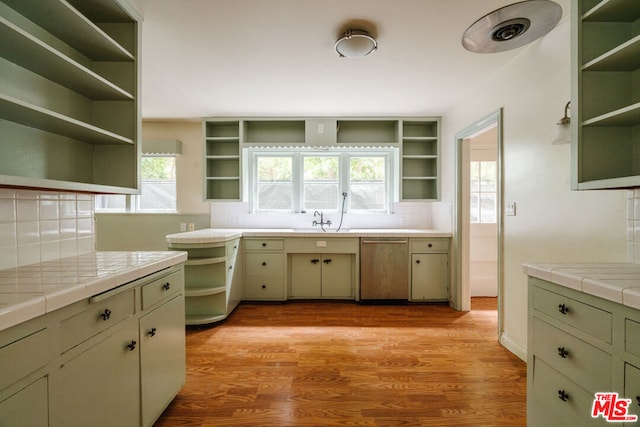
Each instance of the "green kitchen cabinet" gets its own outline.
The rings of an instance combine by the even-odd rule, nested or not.
[[[147,274],[142,278],[127,283],[1,331],[0,336],[0,361],[13,368],[0,370],[0,426],[96,426],[151,427],[185,382],[184,277],[183,267],[179,265]]]
[[[613,392],[632,400],[629,410],[629,414],[640,415],[638,400],[640,393],[640,349],[638,336],[640,321],[640,310],[533,277],[529,277],[527,381],[527,409],[528,425],[532,427],[588,425],[602,426],[611,425],[604,417],[591,418],[595,393]],[[636,425],[636,423],[626,423],[623,425]]]
[[[243,187],[242,177],[247,175],[247,171],[243,171],[243,148],[263,147],[289,149],[315,149],[319,147],[364,150],[381,147],[398,149],[400,170],[399,174],[400,200],[440,200],[440,117],[411,117],[405,118],[387,117],[211,117],[203,119],[204,161],[204,199],[219,201],[240,201],[249,189]]]
[[[179,391],[186,380],[186,346],[183,322],[185,314],[185,306],[183,297],[176,297],[147,314],[140,319],[140,361],[142,426],[151,426]]]
[[[140,356],[138,332],[138,324],[132,323],[125,328],[115,333],[86,351],[63,363],[56,375],[57,391],[50,396],[52,413],[51,426],[99,426],[110,427],[116,425],[124,427],[140,425],[140,381],[139,372]]]
[[[416,302],[441,302],[448,301],[449,297],[450,270],[449,253],[449,238],[433,238],[429,239],[421,238],[410,238],[410,245],[411,269],[411,283],[410,300]]]
[[[244,276],[243,299],[261,301],[261,300],[274,301],[280,301],[285,299],[285,268],[284,241],[280,238],[244,238]]]
[[[289,297],[293,299],[303,299],[307,298],[320,299],[353,299],[354,293],[353,273],[354,269],[352,255],[348,254],[332,254],[328,253],[320,254],[308,254],[291,254],[289,258],[290,264],[290,274],[291,291]]]
[[[3,401],[0,402],[0,426],[42,427],[49,425],[49,419],[47,399],[47,377],[42,377],[36,381]]]
[[[140,17],[125,0],[50,0],[44,5],[40,0],[1,0],[0,5],[0,37],[3,41],[0,57],[0,140],[4,153],[0,160],[0,185],[106,193],[136,193],[139,188],[140,118]]]
[[[188,259],[185,266],[185,285],[186,325],[198,325],[212,323],[225,319],[236,307],[239,303],[241,298],[241,269],[237,268],[238,254],[240,243],[240,239],[234,239],[227,241],[204,243],[169,243],[169,250],[188,251]]]
[[[640,185],[640,93],[637,89],[640,70],[640,5],[637,0],[572,0],[572,104],[572,187],[576,190],[636,187]]]

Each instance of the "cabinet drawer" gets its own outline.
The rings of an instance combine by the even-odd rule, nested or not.
[[[426,239],[424,240],[410,239],[410,251],[413,253],[438,252],[449,252],[449,239]]]
[[[184,277],[181,270],[142,286],[142,309],[144,310],[152,306],[161,301],[179,293],[184,287]]]
[[[134,313],[134,290],[128,290],[107,299],[91,304],[83,311],[62,321],[60,326],[61,344],[63,352],[97,334],[124,319],[125,319]]]
[[[591,419],[591,412],[594,396],[535,356],[534,358],[533,398],[536,402],[536,408],[529,408],[529,410],[545,411],[548,415],[546,419],[552,419],[556,417],[565,421],[567,425],[578,426],[596,426],[603,425],[602,419]],[[545,425],[549,425],[553,422],[545,420]]]
[[[625,319],[625,349],[627,352],[640,357],[640,323],[634,321],[629,319]]]
[[[252,251],[262,250],[267,251],[282,251],[284,247],[284,243],[282,239],[245,239],[245,250]]]
[[[534,309],[549,316],[565,323],[607,343],[611,343],[612,333],[612,317],[610,312],[585,304],[573,299],[543,289],[536,286],[533,290],[533,305]]]
[[[358,253],[360,246],[360,238],[335,238],[327,237],[328,232],[316,237],[309,237],[287,238],[285,241],[285,248],[287,253]]]
[[[42,367],[46,364],[49,358],[49,346],[48,329],[43,329],[0,348],[0,389],[2,389]]]
[[[282,275],[276,276],[263,276],[250,274],[245,277],[244,297],[247,299],[266,300],[280,300],[284,298],[284,284]]]
[[[266,275],[277,276],[283,276],[284,255],[280,253],[250,253],[245,255],[245,267],[247,274],[261,276]]]
[[[611,389],[611,355],[599,349],[558,329],[539,319],[533,318],[533,351],[535,356],[543,360],[548,364],[587,390],[593,392]]]

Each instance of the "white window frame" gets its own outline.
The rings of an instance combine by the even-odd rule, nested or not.
[[[397,189],[399,185],[397,169],[398,159],[398,148],[380,148],[350,149],[346,148],[314,150],[306,147],[300,148],[265,148],[253,147],[244,149],[245,166],[243,170],[243,179],[247,182],[245,196],[248,201],[250,213],[268,214],[273,213],[305,213],[303,206],[303,157],[339,156],[339,195],[345,193],[350,194],[349,183],[350,177],[349,170],[351,157],[385,157],[385,186],[386,198],[383,209],[359,210],[352,210],[349,197],[344,209],[345,213],[370,214],[391,213],[391,207],[396,198]],[[292,206],[291,211],[275,210],[258,210],[256,201],[257,187],[257,158],[262,156],[287,157],[292,157],[292,173],[293,183]],[[340,212],[342,208],[342,196],[338,202],[338,208],[334,210],[322,210],[327,213]]]
[[[163,214],[178,213],[177,205],[178,199],[177,188],[178,180],[176,175],[176,203],[175,208],[159,209],[140,209],[140,199],[141,195],[133,194],[120,195],[125,198],[125,209],[100,209],[97,202],[96,205],[96,213],[130,213],[145,214],[156,213]],[[144,154],[140,157],[173,157],[177,169],[177,154]],[[119,196],[117,195],[111,195],[107,194],[103,196]],[[99,198],[102,195],[98,195]],[[142,181],[140,185],[142,186]]]

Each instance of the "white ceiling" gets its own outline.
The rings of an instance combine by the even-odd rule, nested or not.
[[[509,0],[147,0],[131,0],[143,16],[142,67],[142,114],[145,119],[188,119],[221,115],[338,115],[441,115],[527,46],[502,53],[480,54],[468,52],[461,45],[462,35],[466,28],[487,13],[514,2]],[[379,49],[368,57],[357,59],[339,58],[332,47],[347,23],[361,21],[355,28],[373,24],[374,28],[366,27],[377,37]],[[555,0],[564,8],[564,20],[568,14],[569,0]]]

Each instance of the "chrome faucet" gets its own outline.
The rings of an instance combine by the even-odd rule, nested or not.
[[[323,214],[321,211],[316,210],[314,213],[314,218],[318,216],[320,217],[320,221],[315,220],[312,222],[312,226],[315,227],[319,225],[323,231],[327,232],[326,231],[324,227],[325,226],[331,226],[331,222],[330,220],[324,221]]]

